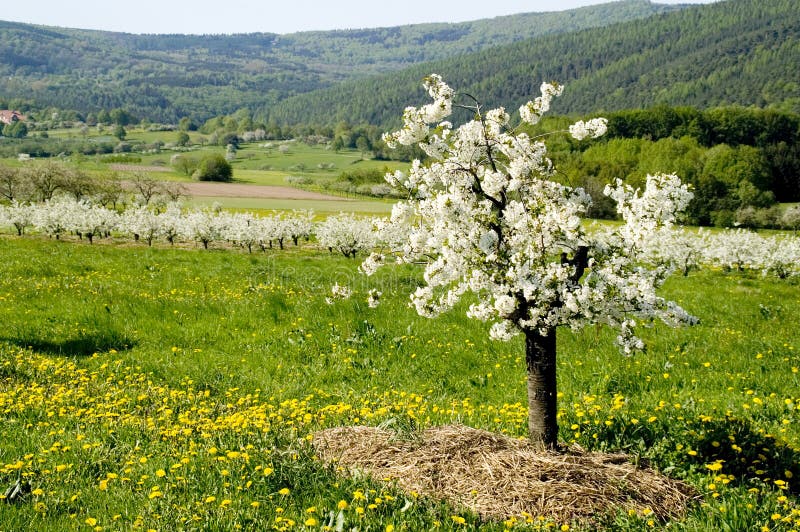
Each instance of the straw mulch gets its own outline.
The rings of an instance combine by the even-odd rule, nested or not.
[[[559,522],[591,520],[620,510],[652,511],[655,516],[663,520],[682,515],[687,505],[698,496],[689,486],[663,476],[648,468],[631,465],[627,456],[618,454],[589,453],[573,449],[566,453],[544,452],[533,447],[529,442],[459,425],[431,428],[412,436],[372,427],[341,427],[321,431],[314,435],[313,444],[320,458],[326,462],[336,464],[350,474],[365,473],[377,480],[390,480],[406,491],[414,491],[425,496],[446,500],[455,506],[473,511],[486,521],[528,514]]]

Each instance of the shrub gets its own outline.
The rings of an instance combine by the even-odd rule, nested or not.
[[[194,177],[201,181],[215,181],[228,182],[232,181],[233,175],[233,171],[231,166],[224,156],[217,154],[206,156],[202,159],[194,175]]]
[[[303,176],[287,176],[283,179],[286,183],[294,185],[308,185],[312,183],[312,181],[310,178]]]
[[[170,159],[170,165],[177,171],[185,175],[190,176],[197,170],[199,162],[194,158],[179,154],[173,154]]]
[[[108,156],[102,158],[103,163],[140,163],[142,159],[139,155],[123,154],[117,154]]]

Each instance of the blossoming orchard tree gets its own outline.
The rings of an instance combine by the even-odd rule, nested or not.
[[[655,294],[670,270],[666,265],[646,268],[639,259],[646,240],[661,228],[673,224],[676,214],[691,200],[691,194],[675,175],[648,176],[645,191],[633,190],[619,181],[604,192],[615,200],[624,223],[610,234],[591,235],[580,222],[592,199],[581,189],[573,189],[554,180],[555,172],[543,142],[511,127],[509,114],[502,108],[486,111],[470,96],[468,105],[455,105],[469,110],[474,119],[455,129],[446,119],[454,107],[454,91],[434,74],[423,83],[434,102],[419,108],[405,108],[403,129],[383,136],[389,146],[418,144],[431,159],[426,165],[416,160],[407,174],[399,172],[385,176],[389,184],[407,189],[409,198],[393,207],[392,222],[412,226],[407,238],[394,255],[398,262],[425,262],[424,284],[410,296],[419,315],[433,317],[450,309],[468,292],[478,296],[467,315],[491,323],[490,336],[505,341],[521,333],[525,338],[530,439],[549,449],[557,448],[556,328],[563,325],[576,330],[588,324],[604,323],[621,331],[616,341],[627,355],[644,346],[635,333],[636,322],[659,319],[673,326],[694,320],[683,308]],[[542,95],[519,108],[522,123],[535,124],[549,108],[552,98],[561,94],[562,87],[552,82],[541,85]],[[601,118],[571,125],[570,134],[577,139],[599,136],[605,132],[606,120]],[[360,267],[371,275],[389,257],[375,252]]]

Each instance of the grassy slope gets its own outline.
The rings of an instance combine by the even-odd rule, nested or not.
[[[234,182],[257,185],[294,186],[285,179],[289,176],[309,178],[309,184],[303,187],[323,193],[333,193],[323,187],[327,183],[333,181],[343,172],[374,169],[391,171],[408,168],[408,163],[362,159],[361,153],[355,150],[334,151],[318,145],[311,146],[297,142],[288,142],[289,149],[285,154],[278,151],[279,141],[242,144],[232,165],[234,169]],[[342,201],[310,201],[252,198],[209,197],[197,198],[188,202],[193,205],[210,205],[216,202],[228,209],[269,210],[302,209],[313,209],[318,212],[335,213],[342,211],[366,213],[388,213],[391,209],[391,203],[370,197],[349,195]],[[163,151],[159,153],[146,154],[132,153],[138,162],[122,163],[137,166],[155,166],[171,170],[166,172],[156,171],[145,172],[152,178],[183,182],[191,182],[191,178],[169,168],[172,154],[179,153],[190,158],[200,159],[210,153],[225,154],[225,149],[217,146],[196,146],[193,150],[186,152]],[[130,178],[131,171],[114,171],[106,156],[82,156],[75,158],[78,167],[96,177],[105,177],[115,172],[122,179]],[[133,141],[152,142],[156,140],[167,142],[174,140],[175,132],[146,132],[136,128],[130,128],[128,139]],[[75,129],[67,130],[55,130],[51,135],[67,138],[78,136]],[[13,167],[20,167],[24,164],[14,159],[0,159],[0,164]],[[94,133],[86,138],[101,141],[102,137]],[[264,144],[270,144],[271,148],[263,148]],[[200,136],[193,133],[196,142]]]
[[[285,184],[284,178],[288,175],[316,178],[334,178],[344,171],[389,167],[391,170],[408,167],[406,163],[363,159],[361,153],[355,150],[333,151],[321,145],[310,146],[299,142],[264,141],[242,144],[233,163],[235,170],[258,171],[259,173],[247,173],[244,180],[257,184]],[[175,142],[176,132],[154,132],[129,127],[126,142],[149,144],[158,141],[165,143]],[[193,149],[184,154],[188,157],[200,158],[209,153],[224,153],[226,148],[217,146],[203,146],[204,137],[196,132],[190,134]],[[158,153],[143,154],[135,153],[129,154],[142,160],[134,164],[168,166],[172,155],[179,152],[165,150]],[[108,170],[104,161],[113,155],[78,157],[83,168],[96,171]],[[48,134],[52,137],[84,140],[76,128],[52,130]],[[93,130],[84,139],[93,142],[117,141]],[[182,178],[181,174],[174,172],[170,174],[158,174],[153,177]],[[1,159],[3,165],[20,165],[15,159]],[[282,143],[290,146],[286,153],[279,152],[278,148]]]
[[[312,460],[298,440],[321,427],[392,420],[396,426],[407,427],[456,422],[521,436],[527,431],[522,343],[490,343],[484,326],[465,319],[463,309],[432,321],[415,316],[405,303],[420,274],[412,268],[388,270],[369,281],[356,273],[356,262],[305,247],[260,255],[220,250],[151,249],[131,244],[93,245],[2,236],[0,246],[0,487],[10,485],[23,473],[36,491],[17,505],[0,504],[0,529],[63,530],[65,520],[76,530],[98,525],[111,529],[185,529],[193,520],[210,529],[258,528],[327,517],[344,500],[347,526],[380,528],[392,523],[410,530],[457,527],[449,517],[459,511],[411,497],[411,510],[402,511],[407,496],[362,480],[342,480]],[[787,515],[797,496],[782,501],[774,480],[786,480],[786,469],[797,475],[798,452],[779,448],[773,436],[799,448],[800,306],[797,284],[749,275],[703,272],[670,280],[664,292],[702,319],[698,327],[674,330],[659,326],[645,332],[649,353],[624,359],[613,348],[613,334],[601,328],[559,333],[561,439],[592,449],[622,450],[649,458],[656,466],[693,483],[707,497],[674,530],[754,530],[763,525],[784,529],[771,515]],[[353,299],[329,307],[322,301],[334,282],[352,285]],[[641,530],[648,516],[616,516],[606,525],[613,530]],[[367,289],[376,285],[385,293],[383,305],[371,312],[365,302]],[[719,473],[705,468],[723,459]]]

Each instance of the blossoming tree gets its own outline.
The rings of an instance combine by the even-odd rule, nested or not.
[[[423,83],[434,102],[420,107],[405,108],[403,129],[383,136],[389,146],[418,144],[430,158],[429,162],[414,161],[408,174],[397,172],[386,176],[388,183],[407,189],[409,199],[394,206],[391,222],[411,225],[411,230],[395,257],[399,262],[425,262],[424,283],[410,297],[419,315],[432,317],[452,308],[467,292],[478,296],[467,312],[470,317],[492,322],[490,336],[505,341],[520,333],[525,336],[530,437],[550,450],[557,447],[556,329],[563,325],[575,330],[587,324],[604,323],[620,330],[617,340],[625,354],[644,346],[635,333],[636,321],[660,319],[673,326],[693,319],[679,306],[656,295],[670,268],[665,266],[646,269],[639,260],[643,245],[655,231],[674,222],[675,213],[686,206],[692,195],[675,175],[648,176],[645,191],[633,190],[619,181],[604,192],[615,200],[624,223],[611,233],[594,235],[587,232],[580,221],[592,199],[581,189],[573,189],[554,180],[555,172],[543,142],[511,127],[509,115],[503,108],[486,111],[473,98],[466,107],[474,118],[456,129],[446,120],[454,106],[454,91],[434,74]],[[541,85],[542,95],[519,108],[522,121],[534,125],[549,108],[552,98],[560,94],[562,87],[552,82]],[[570,134],[577,139],[600,136],[605,132],[606,120],[601,118],[571,125]],[[362,265],[362,270],[369,275],[389,257],[375,252]]]

